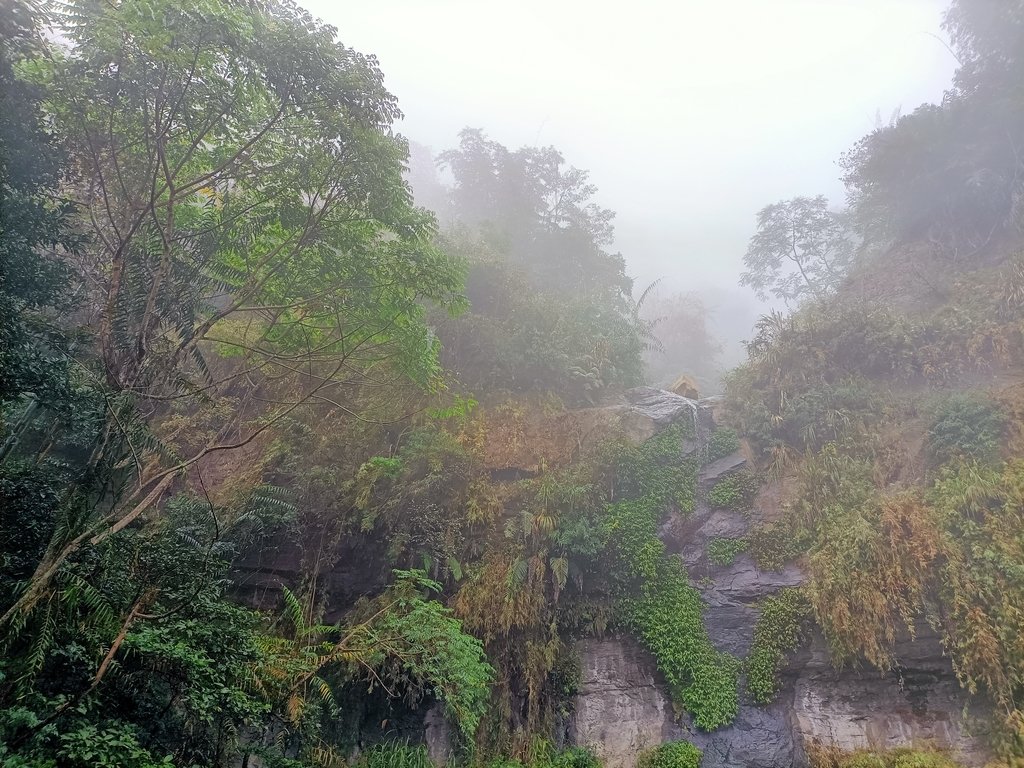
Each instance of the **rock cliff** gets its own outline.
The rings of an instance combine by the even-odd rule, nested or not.
[[[700,732],[675,714],[653,659],[630,638],[618,637],[581,642],[582,682],[567,733],[572,743],[592,747],[609,768],[632,768],[640,750],[674,739],[686,738],[704,750],[703,768],[735,767],[770,768],[807,764],[806,748],[815,744],[843,749],[931,746],[948,749],[968,764],[984,764],[987,755],[981,735],[971,731],[975,720],[936,634],[923,625],[914,639],[904,638],[894,651],[900,666],[885,675],[866,665],[836,669],[820,634],[793,657],[784,672],[784,687],[772,705],[764,707],[743,700],[734,724],[711,733]],[[804,579],[798,566],[789,565],[777,572],[760,571],[749,556],[741,553],[730,565],[720,566],[707,560],[707,546],[712,539],[744,536],[757,513],[747,517],[731,511],[710,509],[700,493],[696,511],[688,517],[672,516],[662,528],[661,537],[683,561],[706,603],[706,622],[711,639],[718,648],[743,658],[750,649],[760,600],[785,587],[799,585]],[[709,420],[712,403],[691,401],[671,393],[645,389],[631,393],[632,407],[660,426],[682,417]],[[710,463],[700,477],[705,490],[716,480],[745,466],[746,458],[739,452]]]

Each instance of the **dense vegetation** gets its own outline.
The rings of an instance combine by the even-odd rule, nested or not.
[[[403,176],[408,147],[389,127],[400,113],[374,61],[335,42],[335,32],[288,3],[158,2],[111,5],[76,1],[54,11],[19,0],[4,17],[2,67],[3,226],[0,505],[3,661],[0,665],[0,756],[6,765],[217,765],[259,758],[266,765],[332,765],[349,760],[359,742],[402,739],[403,718],[436,702],[455,730],[462,755],[589,767],[586,752],[553,752],[543,740],[575,691],[571,636],[632,624],[644,629],[695,714],[709,707],[692,689],[720,665],[703,631],[699,599],[657,541],[656,524],[671,504],[692,504],[695,463],[680,466],[681,436],[672,432],[640,450],[612,436],[577,466],[512,483],[492,479],[484,457],[496,434],[524,414],[507,396],[544,395],[554,412],[642,381],[642,354],[658,345],[635,303],[621,257],[609,252],[612,213],[590,203],[595,188],[552,147],[509,151],[473,129],[441,159],[454,180],[441,233],[431,212],[415,207]],[[293,574],[269,592],[249,588],[244,573],[269,551],[290,559]],[[651,605],[686,604],[690,645],[658,632]],[[616,526],[635,531],[612,574],[596,566],[612,552]],[[363,761],[423,762],[420,751],[366,751]],[[724,711],[706,716],[708,726],[725,721],[736,690],[726,674]],[[44,25],[60,27],[62,43],[48,42]],[[667,582],[645,583],[652,568],[666,571]],[[337,580],[337,568],[353,568],[355,580]]]
[[[731,419],[754,445],[771,477],[791,490],[779,518],[759,524],[749,536],[750,551],[763,569],[798,560],[809,578],[799,592],[781,593],[761,608],[748,682],[754,700],[769,701],[775,693],[777,665],[800,640],[807,611],[824,634],[836,663],[866,661],[884,670],[899,666],[895,644],[928,625],[937,630],[965,690],[992,703],[998,723],[992,728],[997,755],[1011,762],[1024,752],[1021,622],[1024,601],[1020,442],[1019,390],[1015,381],[1024,358],[1020,288],[1020,162],[1015,150],[1024,136],[1020,95],[1022,17],[1011,5],[961,0],[948,11],[945,24],[961,66],[943,104],[923,107],[862,139],[843,159],[850,205],[840,216],[854,255],[838,281],[831,278],[838,246],[828,244],[832,226],[805,201],[786,207],[803,262],[784,270],[771,247],[778,209],[764,210],[748,255],[749,283],[801,302],[794,314],[763,317],[748,348],[750,361],[729,376]],[[834,765],[945,764],[945,757],[866,754],[823,760]]]
[[[585,430],[574,416],[647,379],[666,384],[686,361],[701,383],[715,380],[715,348],[697,299],[635,291],[588,176],[551,147],[507,148],[473,128],[437,158],[449,184],[430,171],[422,181],[435,212],[416,206],[405,177],[410,147],[391,129],[400,112],[375,61],[336,42],[334,31],[285,0],[70,1],[56,9],[14,0],[0,17],[0,753],[3,766],[338,766],[422,768],[430,762],[418,740],[425,711],[433,707],[453,728],[457,763],[510,768],[596,768],[592,753],[552,746],[579,686],[578,638],[629,632],[652,654],[679,715],[703,731],[728,726],[744,697],[765,705],[778,693],[787,657],[820,630],[837,664],[862,661],[890,670],[897,640],[929,624],[939,633],[964,689],[994,705],[996,755],[1008,764],[1024,755],[1024,465],[1022,192],[1024,14],[1010,4],[957,0],[945,23],[962,66],[946,99],[873,131],[844,157],[849,206],[836,212],[820,197],[775,202],[758,215],[742,282],[794,309],[762,318],[748,347],[749,361],[728,376],[728,428],[705,434],[686,417],[642,442],[599,420]],[[715,569],[749,556],[764,570],[799,562],[808,581],[763,599],[747,659],[719,651],[709,639],[701,594],[659,532],[667,516],[684,520],[699,504],[740,513],[754,525],[749,535],[712,538],[704,554]],[[950,760],[927,750],[845,755],[824,750],[814,760],[832,768],[945,768]],[[695,768],[702,756],[689,742],[671,742],[638,757],[644,768]],[[700,469],[746,445],[759,466],[701,486]],[[777,516],[765,520],[755,507],[764,481],[786,496]]]

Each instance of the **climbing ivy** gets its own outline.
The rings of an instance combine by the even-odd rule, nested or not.
[[[731,455],[740,449],[739,437],[734,429],[722,427],[715,430],[711,435],[708,441],[707,452],[709,461],[713,461],[720,458]]]
[[[655,658],[676,703],[692,714],[696,726],[709,731],[729,723],[736,717],[739,662],[733,656],[717,651],[710,641],[703,619],[704,606],[697,590],[690,583],[680,559],[668,553],[658,535],[658,525],[670,502],[684,512],[692,511],[698,466],[695,458],[682,456],[686,430],[678,425],[623,453],[617,465],[620,497],[606,507],[605,527],[615,578],[623,590],[620,608],[626,624]]]
[[[691,714],[696,725],[703,730],[713,730],[731,723],[737,714],[737,683],[740,662],[730,655],[716,650],[709,639],[703,619],[703,604],[696,589],[690,585],[680,560],[665,555],[660,561],[656,579],[643,587],[641,597],[627,600],[624,607],[627,620],[642,643],[654,654],[659,669],[668,683],[673,699]]]
[[[709,561],[716,565],[723,566],[731,564],[740,553],[746,550],[747,546],[747,540],[742,537],[735,538],[715,537],[709,541],[706,552]]]
[[[692,513],[694,506],[698,460],[694,454],[684,457],[683,453],[685,440],[694,436],[693,424],[684,422],[665,429],[638,446],[628,445],[618,445],[613,464],[616,483],[613,494],[615,499],[648,499],[656,517],[660,517],[666,504],[673,503],[684,513]]]
[[[772,701],[779,687],[778,672],[785,660],[787,654],[793,651],[802,641],[807,621],[810,616],[811,610],[808,600],[799,588],[787,588],[763,600],[760,605],[760,614],[755,626],[753,643],[746,662],[747,687],[753,701],[765,705]]]
[[[708,493],[708,502],[713,508],[730,509],[737,511],[745,511],[750,507],[760,487],[760,480],[755,473],[745,471],[731,474],[717,482]]]

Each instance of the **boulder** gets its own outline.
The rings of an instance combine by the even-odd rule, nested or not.
[[[697,385],[694,379],[684,373],[676,379],[669,388],[669,391],[684,397],[696,400],[699,399],[699,393]]]
[[[634,768],[638,754],[644,749],[682,737],[682,730],[674,721],[673,708],[651,657],[632,639],[625,637],[581,641],[579,645],[581,664],[581,683],[568,726],[569,743],[593,749],[605,768]]]

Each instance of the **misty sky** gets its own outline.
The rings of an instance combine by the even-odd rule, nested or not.
[[[661,276],[672,288],[734,287],[757,209],[780,198],[824,193],[838,203],[843,199],[836,160],[856,139],[873,128],[878,110],[885,121],[897,106],[907,113],[922,102],[939,100],[952,75],[956,62],[938,39],[944,0],[636,0],[615,2],[559,0],[502,3],[477,0],[378,0],[374,2],[301,1],[316,15],[338,27],[341,42],[379,58],[389,89],[396,95],[406,116],[399,129],[409,138],[439,151],[454,145],[462,126],[480,127],[508,147],[555,144],[572,164],[589,170],[599,189],[599,203],[616,211],[617,243],[639,285]]]

